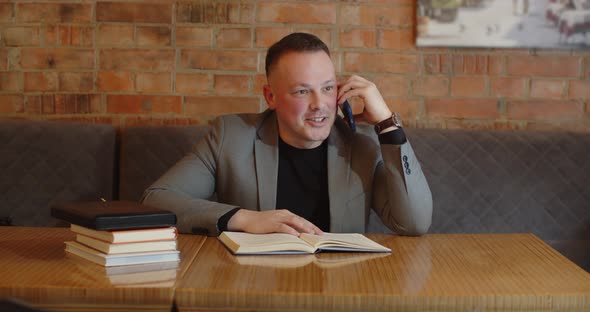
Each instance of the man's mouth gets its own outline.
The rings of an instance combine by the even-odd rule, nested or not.
[[[322,122],[328,118],[324,117],[313,117],[311,118],[307,118],[306,120],[314,122]]]

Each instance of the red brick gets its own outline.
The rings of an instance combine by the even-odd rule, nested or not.
[[[374,77],[373,81],[377,86],[379,90],[383,97],[392,97],[407,96],[409,92],[409,81],[411,80],[406,77],[402,76],[384,75],[379,75]]]
[[[336,3],[304,3],[300,2],[296,3],[280,3],[268,1],[260,1],[257,3],[258,7],[257,21],[262,22],[285,23],[330,24],[336,23]]]
[[[72,69],[77,69],[81,70],[94,68],[94,50],[86,49],[54,48],[24,48],[21,50],[20,65],[21,69],[59,69],[63,70]]]
[[[392,27],[390,26],[406,27],[410,27],[414,25],[415,14],[415,10],[413,5],[389,7],[385,6],[369,6],[350,4],[352,5],[342,5],[340,17],[340,21],[342,25],[369,26],[373,27],[378,26]]]
[[[22,90],[21,83],[21,78],[20,80],[21,73],[19,72],[0,72],[0,90],[3,91],[20,91]]]
[[[172,113],[181,113],[181,97],[177,96],[149,95],[107,95],[107,113],[122,114],[146,114],[153,113],[157,114]]]
[[[137,37],[138,45],[143,46],[171,46],[171,31],[170,27],[166,26],[137,26]]]
[[[0,23],[7,23],[12,21],[13,13],[13,3],[0,3]]]
[[[207,94],[211,87],[211,80],[208,74],[191,74],[177,73],[176,75],[175,84],[177,93],[191,95],[198,95]]]
[[[218,96],[190,96],[185,98],[185,115],[219,115],[233,113],[254,113],[260,111],[260,97],[240,97]]]
[[[99,72],[97,78],[97,87],[98,91],[134,91],[134,79],[131,73],[127,72],[115,72],[108,71],[104,72]]]
[[[492,77],[490,81],[491,96],[504,97],[523,97],[524,95],[526,79],[522,78],[502,77]]]
[[[167,73],[136,73],[136,83],[137,91],[144,92],[170,92],[171,88],[171,74],[166,72]]]
[[[586,100],[590,99],[590,81],[587,81],[582,80],[578,81],[570,81],[569,88],[568,97],[571,99],[582,99]]]
[[[551,99],[559,99],[563,97],[565,88],[565,83],[560,80],[532,79],[531,86],[530,97],[536,98]]]
[[[459,74],[480,75],[488,73],[488,57],[484,55],[453,55],[453,71],[455,74]]]
[[[414,99],[400,98],[387,98],[386,96],[385,100],[389,108],[393,111],[397,113],[405,126],[409,125],[412,120],[416,119],[419,113],[419,104],[420,106],[419,100]]]
[[[210,28],[199,27],[185,26],[176,26],[176,34],[175,38],[176,42],[176,46],[201,47],[207,47],[211,46],[212,38],[212,29]]]
[[[144,2],[140,3],[103,2],[102,2],[96,2],[96,20],[99,22],[120,22],[143,23],[171,23],[172,19],[172,4],[168,3],[163,4],[155,3],[148,3]]]
[[[428,117],[435,118],[478,118],[495,119],[500,117],[498,110],[498,105],[495,99],[464,99],[447,98],[443,99],[426,99],[426,113]]]
[[[134,44],[134,26],[130,25],[118,25],[100,24],[97,28],[97,43],[100,45],[105,45],[109,46],[114,45],[121,45],[128,46]]]
[[[40,28],[40,40],[43,46],[57,46],[58,44],[58,38],[59,34],[58,27],[53,25],[47,25],[47,26]]]
[[[292,32],[289,27],[257,27],[255,31],[255,47],[262,47],[267,48],[285,36]]]
[[[29,96],[27,100],[27,112],[33,114],[85,114],[100,113],[100,95],[96,94],[49,94],[43,95]]]
[[[201,50],[182,50],[181,53],[180,68],[185,69],[209,69],[232,70],[257,70],[258,55],[257,52],[247,51],[241,51],[209,50],[205,51]]]
[[[590,57],[586,57],[584,61],[584,75],[583,75],[586,79],[590,79]]]
[[[59,88],[60,91],[68,91],[85,92],[92,91],[94,87],[93,73],[89,72],[63,72],[58,74]]]
[[[251,30],[248,28],[223,28],[218,31],[216,38],[217,48],[247,48],[251,47]]]
[[[56,114],[82,114],[101,113],[100,106],[100,95],[96,94],[56,94],[53,101]]]
[[[486,81],[485,77],[471,76],[465,76],[463,77],[453,77],[451,81],[451,95],[454,96],[479,97],[487,95],[486,88]]]
[[[24,110],[24,99],[23,95],[0,94],[0,114],[17,113],[22,113]]]
[[[140,126],[180,126],[193,125],[200,124],[199,120],[192,118],[183,118],[165,117],[139,116],[133,116],[131,117],[124,117],[124,123],[125,127]]]
[[[9,50],[5,48],[0,48],[0,70],[7,70],[8,68],[8,60]]]
[[[449,91],[449,87],[450,83],[448,77],[438,76],[419,76],[412,81],[412,85],[413,95],[426,96],[430,97],[433,96],[444,96],[448,95]]]
[[[24,72],[24,91],[57,91],[58,87],[58,76],[57,72]]]
[[[249,94],[249,90],[250,80],[249,76],[241,75],[214,75],[214,89],[216,94],[223,95],[244,95]]]
[[[59,44],[63,46],[92,46],[94,41],[94,27],[75,26],[71,26],[59,25]]]
[[[418,72],[418,62],[417,55],[388,53],[345,53],[344,60],[344,70],[352,72],[376,72],[399,73],[405,73],[414,74]]]
[[[503,56],[491,55],[488,59],[488,74],[493,75],[500,75],[504,73],[504,58]]]
[[[398,50],[415,49],[414,36],[414,32],[410,27],[405,29],[387,30],[378,30],[378,38],[377,47],[384,49]]]
[[[580,57],[576,56],[524,56],[516,55],[516,56],[507,56],[506,69],[508,74],[513,75],[545,77],[579,77],[580,73],[581,61]]]
[[[91,117],[83,115],[79,115],[75,116],[59,116],[48,118],[48,119],[56,121],[71,122],[83,123],[102,124],[109,124],[117,128],[119,127],[119,119],[105,116],[97,116]]]
[[[2,40],[6,46],[38,46],[40,42],[40,32],[38,26],[28,26],[14,27],[8,26],[0,30],[0,33],[2,37]]]
[[[441,73],[441,64],[440,55],[438,54],[422,54],[422,62],[424,67],[424,71],[423,72],[427,74],[437,74]]]
[[[534,120],[547,120],[570,119],[583,118],[583,105],[577,101],[557,100],[533,100],[529,101],[509,101],[507,104],[507,118],[511,119]]]
[[[55,114],[55,99],[54,95],[48,94],[45,95],[28,96],[27,99],[25,112],[32,115],[41,114]]]
[[[452,74],[452,58],[450,55],[442,54],[423,54],[422,57],[423,66],[424,66],[423,72],[427,74]]]
[[[100,69],[117,71],[122,70],[155,70],[168,71],[173,70],[174,66],[175,53],[174,50],[150,49],[103,49],[100,53]]]
[[[218,2],[206,1],[194,2],[196,1],[188,2],[184,3],[178,3],[177,6],[176,19],[177,23],[192,23],[215,24],[240,23],[252,23],[255,12],[254,11],[254,3],[238,3],[238,1]]]
[[[16,21],[25,23],[29,22],[34,23],[87,23],[92,21],[92,5],[90,4],[62,3],[18,3],[16,9]]]
[[[340,35],[340,47],[347,48],[357,47],[362,48],[374,48],[376,45],[376,37],[375,30],[369,29],[351,29],[349,30],[342,30],[339,35]]]

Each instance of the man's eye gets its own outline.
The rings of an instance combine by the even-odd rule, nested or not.
[[[327,86],[323,89],[328,92],[333,90],[334,88],[334,86]]]
[[[303,90],[299,90],[295,91],[295,94],[300,95],[304,95],[308,93],[308,90],[302,89]]]

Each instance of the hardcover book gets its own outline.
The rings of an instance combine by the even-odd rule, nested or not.
[[[177,246],[176,240],[140,241],[142,242],[124,243],[111,243],[78,234],[76,237],[76,241],[87,246],[107,254],[117,254],[135,252],[165,251],[170,250],[176,250]]]
[[[261,234],[254,234],[239,232],[222,232],[218,239],[235,255],[246,254],[311,254],[324,251],[367,252],[392,252],[390,249],[375,242],[361,234],[353,233],[326,233],[319,235],[307,234],[303,233],[298,237],[288,234],[281,233]]]
[[[170,251],[143,252],[108,255],[83,245],[74,241],[66,241],[66,252],[70,253],[93,262],[107,267],[112,266],[128,265],[150,263],[174,261],[180,261],[180,252],[176,250]]]
[[[70,230],[74,233],[93,238],[109,243],[126,243],[143,242],[165,240],[172,240],[177,238],[177,231],[175,227],[167,227],[143,229],[122,230],[110,231],[102,231],[91,229],[74,224],[70,224]]]
[[[95,202],[71,202],[54,205],[51,209],[51,215],[56,218],[88,228],[99,230],[110,230],[133,229],[172,226],[176,226],[176,215],[172,212],[129,201],[97,201]]]

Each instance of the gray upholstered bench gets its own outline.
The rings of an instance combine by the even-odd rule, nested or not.
[[[68,123],[62,122],[0,119],[0,167],[2,171],[0,178],[0,224],[26,226],[47,226],[66,225],[50,216],[50,208],[55,202],[68,201],[97,200],[101,198],[108,200],[113,199],[116,155],[116,132],[113,126],[82,123]]]

